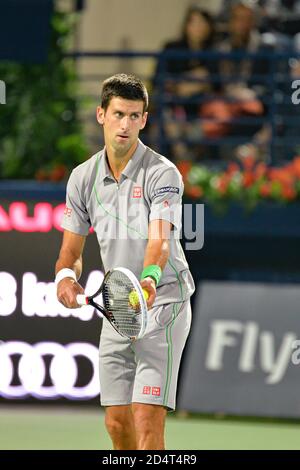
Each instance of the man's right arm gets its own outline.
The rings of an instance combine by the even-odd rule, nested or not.
[[[65,230],[64,233],[63,240],[58,259],[56,263],[55,270],[56,275],[63,269],[71,269],[74,273],[73,278],[71,271],[69,276],[64,277],[57,283],[57,298],[66,308],[77,308],[76,295],[85,293],[82,287],[77,281],[80,277],[82,270],[82,254],[86,238],[87,237]]]

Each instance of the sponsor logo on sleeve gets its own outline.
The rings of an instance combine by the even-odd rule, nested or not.
[[[179,194],[179,189],[178,187],[170,186],[164,186],[166,187],[162,187],[155,190],[153,194],[153,198],[154,198],[163,194],[173,193],[175,194]]]

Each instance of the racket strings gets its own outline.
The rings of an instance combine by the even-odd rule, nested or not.
[[[103,302],[106,309],[111,314],[111,320],[119,330],[127,336],[134,337],[139,334],[141,327],[141,308],[139,302],[133,307],[129,301],[129,295],[134,290],[134,286],[130,279],[123,273],[119,271],[113,271],[111,275],[106,282],[103,291]]]

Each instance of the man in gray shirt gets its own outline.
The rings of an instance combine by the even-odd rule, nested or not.
[[[76,295],[84,292],[78,281],[82,270],[82,254],[86,237],[91,226],[95,230],[99,243],[101,256],[105,272],[119,266],[128,268],[138,277],[143,288],[148,291],[148,325],[144,337],[133,342],[119,335],[104,318],[100,341],[100,374],[101,404],[106,407],[105,423],[115,449],[165,449],[164,426],[167,410],[175,410],[177,380],[181,356],[190,329],[191,319],[190,297],[194,291],[194,283],[179,240],[181,225],[181,203],[183,184],[180,173],[171,162],[144,145],[138,138],[140,130],[145,127],[147,119],[148,96],[146,88],[137,77],[119,74],[107,79],[103,84],[101,104],[97,109],[97,120],[103,128],[105,148],[74,169],[68,181],[66,208],[63,220],[64,236],[56,268],[57,297],[68,308],[77,308]]]

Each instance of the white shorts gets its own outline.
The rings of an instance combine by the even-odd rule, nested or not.
[[[165,406],[169,411],[175,410],[178,373],[183,350],[190,330],[191,322],[191,312],[190,299],[183,302],[157,306],[148,311],[149,317],[146,332],[143,338],[132,342],[118,334],[105,318],[103,324],[100,340],[100,377],[101,405],[105,406],[122,405],[127,405],[134,402],[160,405]]]

